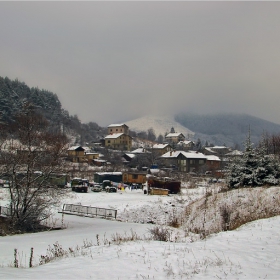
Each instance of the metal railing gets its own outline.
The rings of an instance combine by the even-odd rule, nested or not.
[[[62,212],[65,213],[70,213],[92,217],[98,217],[111,218],[115,218],[115,220],[117,215],[117,211],[118,210],[95,207],[79,205],[69,204],[64,204],[63,207]]]

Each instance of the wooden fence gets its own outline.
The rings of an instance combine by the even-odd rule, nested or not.
[[[88,206],[69,204],[64,204],[63,206],[62,213],[68,213],[86,216],[93,217],[116,218],[117,214],[117,210],[111,209],[101,208]]]

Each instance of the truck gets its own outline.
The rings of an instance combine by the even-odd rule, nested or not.
[[[72,191],[79,192],[86,192],[84,193],[88,192],[89,182],[89,180],[88,179],[84,179],[75,177],[71,181],[71,187]]]
[[[147,183],[148,188],[147,192],[150,193],[151,191],[151,189],[167,189],[169,192],[169,194],[176,194],[180,192],[181,190],[181,183],[180,181],[176,181],[169,178],[159,178],[149,177]]]

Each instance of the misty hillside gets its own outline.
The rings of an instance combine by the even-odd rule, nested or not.
[[[195,141],[199,138],[203,145],[207,140],[208,144],[220,145],[224,144],[231,147],[243,148],[243,144],[248,134],[249,126],[251,131],[251,139],[253,143],[258,143],[263,133],[276,134],[280,134],[280,125],[258,118],[243,114],[222,114],[202,115],[185,113],[181,113],[174,116],[146,116],[125,122],[129,127],[130,131],[139,132],[146,132],[152,128],[157,137],[160,135],[165,136],[173,127],[176,132],[184,134],[186,138]],[[67,110],[63,109],[57,95],[47,90],[30,87],[23,82],[0,77],[0,121],[8,124],[14,121],[14,116],[21,111],[23,105],[27,102],[34,104],[40,112],[50,123],[53,130],[62,130],[66,133],[71,136],[73,144],[85,145],[87,143],[97,142],[107,134],[107,128],[101,127],[96,122],[81,123],[77,115],[71,116]]]
[[[179,132],[184,134],[186,138],[193,138],[194,132],[174,120],[174,117],[170,116],[154,116],[151,115],[147,116],[143,116],[143,117],[128,121],[125,122],[126,125],[128,125],[129,129],[136,132],[146,131],[152,127],[157,137],[158,136],[160,135],[165,136],[165,134],[169,133],[172,127],[174,128],[175,132]]]
[[[195,132],[195,137],[198,138],[212,142],[217,145],[221,145],[225,144],[233,147],[238,144],[243,149],[243,143],[248,135],[249,127],[251,132],[251,139],[253,143],[258,143],[263,133],[274,134],[280,133],[280,125],[255,117],[245,114],[211,114],[203,115],[184,113],[179,113],[174,118],[177,122]]]
[[[207,140],[208,144],[219,145],[224,145],[242,150],[244,141],[248,135],[249,127],[251,131],[251,139],[253,143],[257,144],[260,140],[264,132],[270,134],[276,134],[280,133],[280,125],[258,118],[244,114],[225,114],[199,115],[183,113],[175,115],[175,117],[165,116],[146,116],[125,122],[129,127],[132,130],[137,132],[146,131],[151,128],[153,128],[156,135],[164,135],[170,132],[171,127],[175,128],[175,132],[180,132],[188,139],[195,141],[200,138],[203,145]]]

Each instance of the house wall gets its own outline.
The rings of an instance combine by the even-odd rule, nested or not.
[[[219,170],[221,167],[220,161],[215,161],[207,160],[206,163],[206,167],[207,171],[210,171]]]
[[[80,151],[74,150],[68,150],[68,158],[73,162],[83,162],[87,161],[87,159],[85,155],[84,150],[78,150]]]
[[[146,173],[138,173],[124,172],[123,175],[123,182],[126,183],[130,184],[131,183],[142,184],[146,182]]]
[[[156,156],[160,156],[172,150],[172,147],[170,146],[166,146],[166,147],[161,149],[159,148],[153,148],[152,151]]]
[[[180,154],[177,159],[178,170],[182,172],[197,172],[201,171],[202,168],[205,167],[206,161],[206,159],[192,158],[187,158]]]
[[[116,138],[111,138],[105,139],[105,147],[112,148],[112,149],[116,149],[131,150],[132,142],[130,136],[126,135],[121,135],[120,137]]]
[[[128,126],[124,125],[120,126],[112,126],[108,127],[108,134],[120,133],[129,134],[129,130]]]
[[[170,136],[166,137],[166,140],[170,143],[177,143],[181,141],[184,141],[185,139],[186,138],[182,135],[178,135],[180,136]]]

